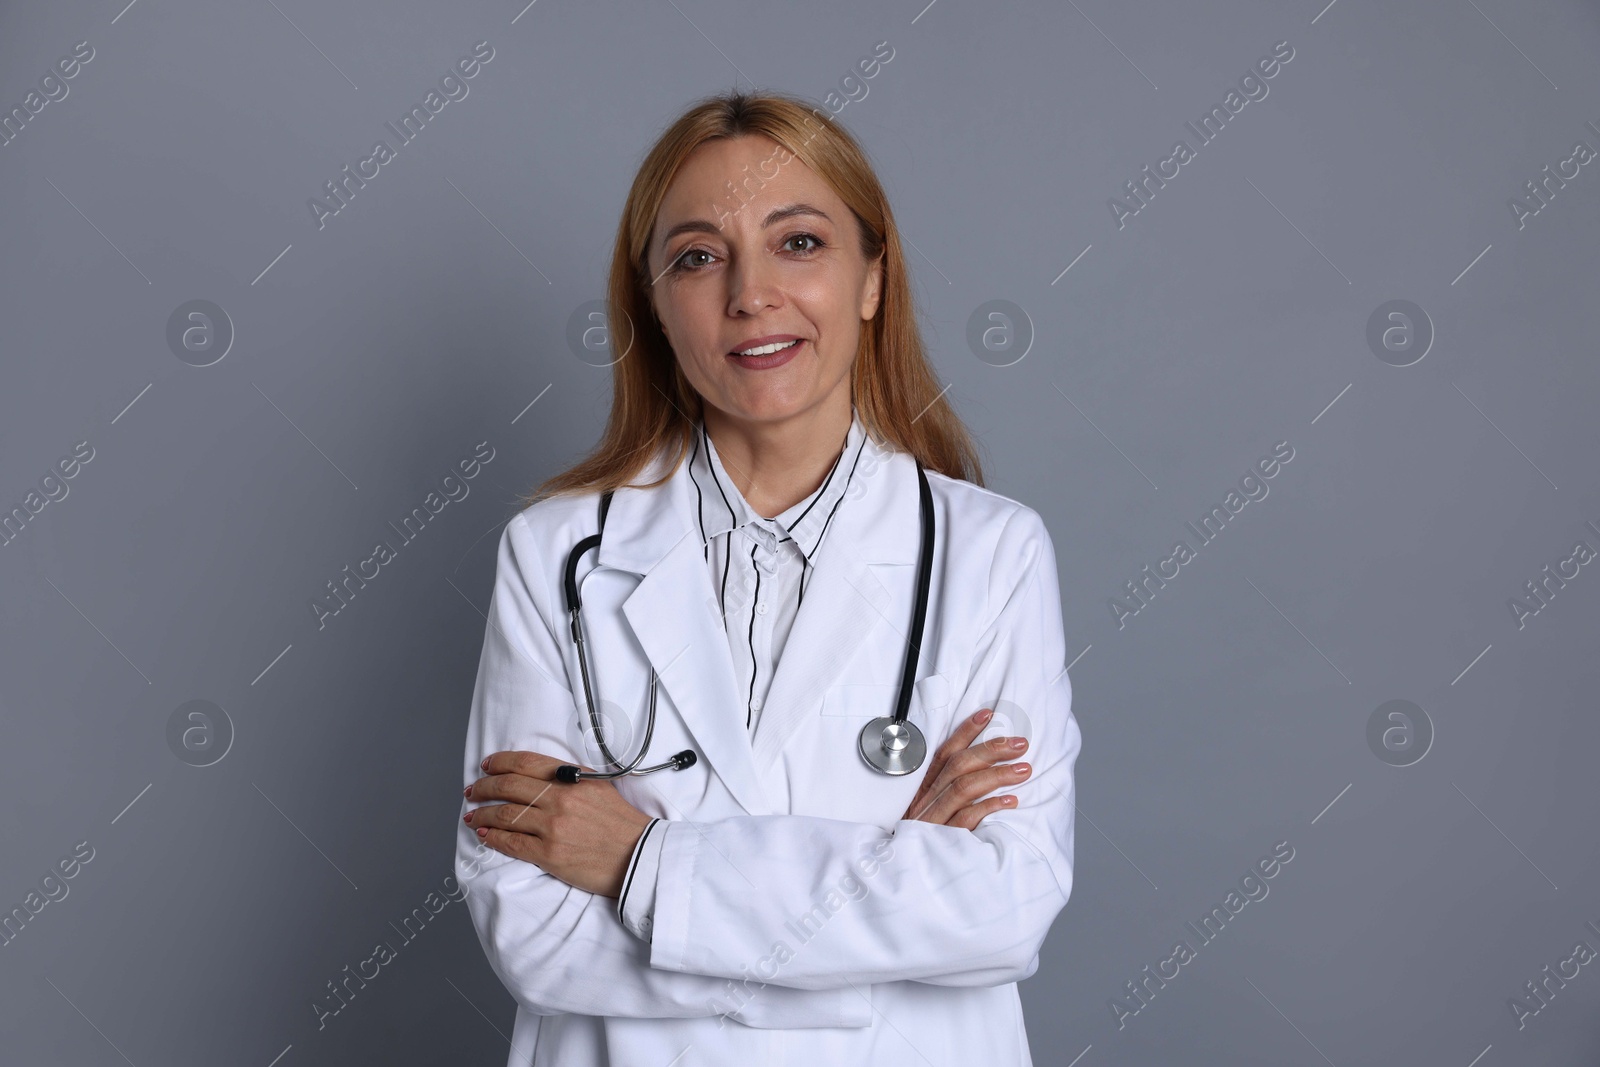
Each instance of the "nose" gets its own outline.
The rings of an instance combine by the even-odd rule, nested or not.
[[[745,257],[731,265],[726,275],[729,285],[729,298],[728,311],[730,315],[756,315],[764,308],[779,306],[783,301],[781,290],[774,275],[772,266],[761,257]]]

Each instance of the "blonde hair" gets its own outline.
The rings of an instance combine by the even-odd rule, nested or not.
[[[585,459],[540,484],[523,502],[525,506],[551,495],[609,490],[627,485],[666,447],[675,451],[664,476],[639,488],[662,485],[688,454],[703,402],[682,373],[649,301],[648,243],[662,202],[675,175],[693,151],[707,141],[756,133],[772,140],[824,179],[855,215],[866,261],[884,256],[880,306],[872,319],[864,323],[851,376],[852,399],[865,429],[878,440],[911,454],[930,470],[983,486],[982,468],[971,436],[943,395],[926,355],[915,317],[911,287],[898,232],[887,198],[863,150],[849,133],[803,100],[769,92],[730,92],[701,100],[674,122],[650,149],[633,181],[619,223],[608,281],[607,302],[613,348],[624,352],[612,365],[613,385],[611,411],[601,439]]]

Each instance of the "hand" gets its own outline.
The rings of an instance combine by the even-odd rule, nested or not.
[[[488,776],[475,781],[465,792],[471,801],[504,800],[508,803],[479,807],[463,817],[485,845],[513,858],[529,862],[573,887],[611,898],[619,896],[628,860],[650,818],[627,802],[609,779],[593,779],[564,784],[555,780],[556,769],[569,761],[536,752],[504,751],[491,754],[482,765]]]
[[[983,709],[963,722],[938,750],[903,818],[972,829],[988,814],[1016,804],[1015,795],[1005,795],[974,801],[992,791],[1025,781],[1031,773],[1031,767],[1024,763],[993,766],[996,761],[1020,756],[1027,748],[1026,738],[999,737],[978,745],[970,744],[992,717],[992,709]]]

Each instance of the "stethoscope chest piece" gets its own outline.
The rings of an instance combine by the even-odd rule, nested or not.
[[[909,721],[884,716],[872,719],[864,726],[859,739],[859,749],[864,759],[876,769],[889,775],[903,775],[917,770],[925,759],[926,744],[921,730]]]

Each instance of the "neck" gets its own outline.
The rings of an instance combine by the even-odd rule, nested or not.
[[[739,420],[705,403],[702,419],[724,467],[745,501],[761,516],[773,519],[817,490],[838,457],[852,420],[848,395],[842,403],[823,404],[778,422]]]

